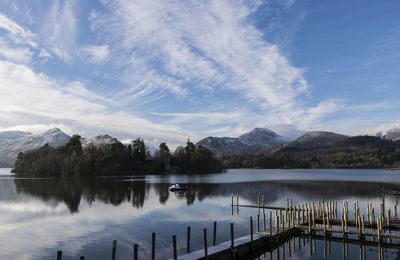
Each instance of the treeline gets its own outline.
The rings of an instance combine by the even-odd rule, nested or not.
[[[27,151],[18,155],[13,171],[16,175],[23,176],[38,176],[42,177],[55,176],[107,176],[141,174],[164,172],[181,173],[200,173],[217,172],[222,170],[221,162],[213,156],[212,152],[206,148],[201,146],[196,146],[188,140],[185,147],[178,147],[173,154],[165,143],[161,143],[154,155],[151,155],[143,140],[139,138],[127,145],[117,142],[110,144],[104,144],[96,145],[92,143],[82,148],[80,135],[75,135],[64,145],[56,148],[46,145],[36,150]]]
[[[351,137],[327,147],[312,149],[303,149],[299,148],[293,149],[284,149],[271,153],[262,153],[253,155],[237,156],[228,156],[221,158],[223,167],[230,168],[400,168],[400,142],[387,140],[373,136],[357,136]]]

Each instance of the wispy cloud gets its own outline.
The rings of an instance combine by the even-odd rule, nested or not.
[[[37,35],[33,34],[30,30],[24,28],[9,18],[5,15],[1,13],[0,14],[0,28],[6,30],[10,35],[13,40],[17,43],[28,44],[33,47],[37,47],[36,36]]]
[[[76,47],[77,21],[74,10],[75,6],[75,0],[67,0],[60,2],[59,0],[55,0],[52,6],[46,16],[41,33],[43,42],[51,51],[53,53],[61,59],[65,61],[70,61],[73,57],[73,52]]]
[[[30,61],[33,54],[33,52],[29,49],[31,48],[23,47],[11,47],[8,42],[4,40],[0,37],[0,57],[1,57],[9,61],[12,61],[18,63],[26,63]]]
[[[139,136],[151,138],[161,135],[159,141],[166,140],[172,143],[178,143],[183,141],[189,136],[177,127],[173,126],[156,124],[130,113],[119,110],[115,110],[108,100],[90,91],[83,83],[69,82],[63,83],[50,78],[42,73],[37,74],[29,67],[25,65],[18,65],[10,62],[0,61],[0,84],[1,88],[0,103],[0,118],[4,123],[3,127],[12,126],[14,122],[26,122],[25,124],[37,125],[39,121],[43,124],[67,124],[71,126],[75,129],[86,130],[92,135],[106,132],[119,136]]]
[[[80,48],[78,54],[82,61],[97,64],[99,64],[105,61],[109,56],[110,50],[109,52],[109,47],[106,45],[85,45]]]
[[[252,25],[250,17],[262,3],[243,1],[206,1],[200,2],[162,1],[133,1],[119,0],[115,1],[104,1],[109,14],[97,15],[92,18],[92,28],[96,31],[105,31],[111,36],[107,38],[117,54],[132,58],[122,66],[129,81],[134,83],[120,93],[125,100],[134,100],[145,95],[154,95],[159,91],[167,90],[175,94],[189,95],[195,91],[202,91],[210,96],[216,91],[232,91],[247,98],[248,102],[256,103],[263,114],[273,114],[284,123],[293,123],[304,122],[304,116],[311,122],[329,111],[334,111],[335,101],[324,101],[312,107],[306,104],[310,89],[301,69],[294,67],[280,51],[278,46],[267,41],[268,36]],[[206,98],[198,94],[196,98],[206,102]],[[151,72],[146,74],[140,68]]]

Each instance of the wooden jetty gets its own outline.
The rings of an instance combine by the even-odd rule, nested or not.
[[[343,243],[344,254],[348,253],[347,244],[358,244],[362,249],[366,246],[379,248],[379,256],[382,260],[384,253],[383,248],[390,248],[400,250],[400,221],[397,210],[398,205],[397,200],[392,209],[386,209],[384,197],[376,209],[371,202],[366,202],[366,207],[362,210],[359,202],[355,201],[353,205],[351,215],[349,210],[350,206],[347,201],[343,201],[343,207],[339,209],[337,201],[326,201],[310,202],[299,205],[293,205],[293,201],[288,199],[285,207],[267,206],[264,202],[264,196],[257,198],[257,205],[239,204],[239,195],[231,197],[232,215],[235,207],[238,213],[240,207],[254,208],[259,211],[255,218],[249,215],[249,234],[235,239],[234,230],[234,223],[230,223],[230,240],[216,245],[217,229],[217,221],[213,224],[212,244],[208,245],[207,229],[203,229],[203,249],[191,252],[191,226],[187,227],[186,248],[186,254],[177,256],[177,239],[175,235],[172,236],[172,259],[186,260],[193,259],[253,259],[267,252],[271,252],[295,238],[307,238],[310,242],[310,254],[315,250],[312,241],[319,240],[338,242]],[[151,241],[151,259],[156,259],[156,234],[152,232]],[[114,239],[112,249],[112,260],[116,259],[117,241]],[[133,245],[133,260],[138,260],[138,244]],[[57,251],[57,260],[62,260],[62,251]],[[326,247],[324,242],[324,256]],[[359,254],[365,254],[363,250]],[[82,255],[80,259],[85,259]]]
[[[317,203],[306,203],[302,205],[293,206],[292,200],[288,199],[286,207],[266,206],[263,198],[257,198],[257,205],[253,205],[239,204],[239,196],[236,197],[236,203],[234,203],[234,196],[232,196],[232,213],[234,207],[241,207],[254,208],[258,209],[257,222],[260,227],[259,218],[262,209],[264,218],[264,230],[253,233],[253,226],[252,218],[250,218],[250,235],[233,239],[233,231],[231,231],[231,240],[217,245],[173,258],[182,260],[197,259],[253,259],[262,253],[267,252],[271,252],[292,238],[305,236],[313,239],[346,243],[347,244],[355,244],[363,246],[372,246],[380,248],[387,248],[400,249],[400,233],[395,231],[400,231],[400,223],[397,214],[397,200],[392,212],[389,208],[389,211],[385,212],[384,198],[379,207],[379,212],[375,217],[375,210],[370,202],[367,205],[367,219],[361,214],[360,205],[358,201],[354,203],[354,219],[349,219],[349,203],[344,200],[340,218],[338,218],[338,205],[337,201],[331,201],[325,202],[322,200]],[[265,209],[270,210],[269,228],[265,228]],[[275,211],[275,224],[273,224],[272,211]]]

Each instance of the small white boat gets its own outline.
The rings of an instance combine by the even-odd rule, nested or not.
[[[179,192],[186,191],[187,189],[187,187],[182,185],[176,184],[172,185],[167,189],[171,192]]]

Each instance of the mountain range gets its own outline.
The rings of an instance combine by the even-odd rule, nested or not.
[[[0,167],[12,167],[19,152],[23,152],[29,150],[36,149],[46,144],[55,147],[65,144],[71,137],[57,128],[53,128],[46,131],[46,132],[39,134],[33,134],[29,132],[17,131],[6,131],[0,132]]]
[[[209,136],[197,142],[197,146],[201,145],[211,150],[217,156],[243,155],[294,152],[320,149],[332,146],[349,138],[348,136],[324,131],[314,131],[308,132],[293,141],[289,141],[280,135],[266,128],[256,128],[238,137],[215,137]],[[70,136],[57,127],[40,134],[33,134],[29,132],[17,131],[0,131],[0,167],[12,167],[18,154],[18,153],[38,148],[46,144],[55,147],[63,145],[70,139]],[[90,138],[81,138],[82,146],[86,147],[90,145],[100,146],[104,144],[110,144],[120,142],[119,140],[109,135],[100,135]],[[383,139],[395,141],[400,140],[400,127],[389,128],[386,132],[380,132],[375,135]]]
[[[58,128],[53,128],[39,134],[33,134],[29,132],[17,131],[6,131],[0,132],[0,167],[13,167],[15,161],[19,153],[30,150],[37,149],[46,144],[48,144],[53,147],[57,147],[66,144],[71,137]],[[90,145],[100,146],[106,144],[110,144],[119,142],[119,140],[108,135],[100,135],[90,138],[81,138],[82,146],[86,147]]]
[[[197,142],[196,145],[201,145],[211,150],[216,156],[235,155],[251,154],[259,152],[264,150],[276,148],[280,147],[287,143],[287,142],[283,137],[276,133],[268,129],[264,128],[255,128],[255,129],[236,138],[228,137],[207,137]]]

